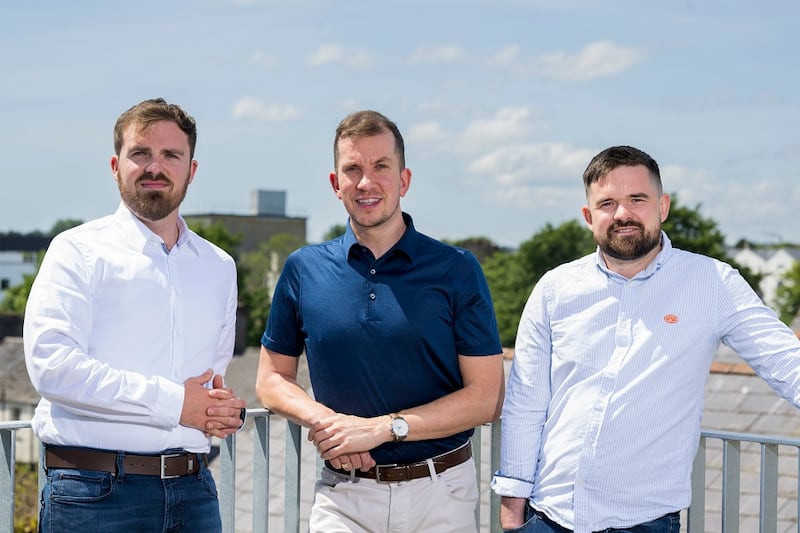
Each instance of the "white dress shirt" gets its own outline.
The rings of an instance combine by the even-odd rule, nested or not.
[[[673,249],[666,235],[662,234],[663,249],[647,268],[630,280],[608,270],[598,252],[550,271],[536,285],[523,311],[502,415],[501,466],[491,485],[498,495],[530,498],[530,504],[557,522],[580,533],[639,524],[687,507],[690,503],[692,463],[698,447],[704,388],[712,359],[721,341],[742,356],[771,387],[792,403],[800,406],[800,341],[757,296],[742,277],[727,264],[699,255]]]
[[[179,220],[180,235],[177,243],[168,253],[163,242],[121,204],[115,213],[60,233],[52,240],[29,295],[24,322],[24,343],[27,367],[32,383],[42,397],[32,420],[33,431],[43,443],[151,453],[177,447],[193,452],[208,452],[211,440],[202,431],[179,425],[184,397],[184,381],[210,368],[223,375],[231,359],[234,345],[237,292],[235,263],[227,253],[190,231],[183,220]]]

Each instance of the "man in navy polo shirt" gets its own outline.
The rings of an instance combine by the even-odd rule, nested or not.
[[[498,418],[504,390],[502,355],[492,301],[480,266],[472,254],[417,233],[410,216],[401,210],[400,200],[409,190],[412,174],[405,164],[403,139],[395,123],[375,111],[359,111],[344,118],[336,130],[331,186],[350,216],[345,234],[331,241],[302,248],[288,258],[276,289],[262,344],[256,389],[263,406],[309,429],[309,437],[326,463],[317,484],[309,524],[311,532],[358,531],[476,532],[475,511],[479,498],[469,439],[475,426]],[[306,353],[314,398],[296,383],[298,357]]]

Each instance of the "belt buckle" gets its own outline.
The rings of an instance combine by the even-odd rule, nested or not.
[[[390,483],[391,481],[381,479],[381,471],[386,468],[390,468],[399,466],[398,462],[393,464],[389,464],[377,465],[375,467],[375,476],[376,482],[383,483]]]
[[[180,474],[170,475],[165,475],[166,466],[165,459],[177,457],[184,455],[183,453],[175,453],[171,454],[164,454],[160,456],[160,479],[170,479],[180,477]]]

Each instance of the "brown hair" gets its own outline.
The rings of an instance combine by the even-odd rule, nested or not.
[[[114,146],[116,155],[120,155],[124,132],[130,124],[134,123],[145,129],[151,124],[158,121],[165,120],[174,122],[187,136],[190,149],[190,159],[194,159],[194,154],[197,136],[196,123],[194,118],[186,113],[179,105],[167,103],[163,98],[147,99],[135,105],[120,115],[116,122],[114,129]]]
[[[401,134],[396,124],[392,121],[380,113],[370,110],[362,110],[351,114],[342,119],[337,128],[333,146],[334,150],[334,160],[335,168],[338,164],[338,142],[341,138],[356,137],[368,137],[377,135],[388,132],[392,133],[395,139],[395,151],[398,157],[401,170],[405,168],[404,142]]]
[[[588,197],[590,185],[598,181],[619,166],[631,166],[644,165],[648,170],[652,180],[656,185],[659,195],[663,193],[659,168],[657,162],[645,152],[630,146],[615,146],[603,150],[592,159],[583,174],[584,189]]]

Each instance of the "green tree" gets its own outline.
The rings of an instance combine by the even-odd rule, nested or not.
[[[482,264],[490,257],[502,249],[487,237],[471,237],[464,239],[450,242],[452,245],[466,249],[473,253],[479,262]]]
[[[24,274],[22,283],[9,287],[5,292],[4,296],[0,302],[0,312],[18,315],[20,316],[24,315],[25,308],[31,288],[39,269],[41,262],[44,257],[45,251],[44,250],[37,252],[37,258],[35,272],[32,274]]]
[[[211,224],[194,223],[188,224],[189,228],[200,236],[213,243],[218,246],[230,255],[236,260],[238,257],[238,247],[244,239],[241,233],[234,234],[228,231],[222,222],[216,222]]]
[[[800,262],[795,262],[791,268],[783,275],[776,289],[776,303],[781,321],[790,326],[800,310]]]
[[[79,225],[83,224],[83,220],[77,219],[59,219],[53,225],[48,233],[49,235],[54,236],[63,231]]]
[[[524,242],[516,252],[509,253],[499,252],[488,258],[484,266],[484,270],[492,295],[502,342],[504,346],[511,346],[514,342],[521,312],[534,285],[544,273],[559,265],[586,255],[596,248],[591,234],[583,223],[576,220],[572,220],[555,227],[548,223],[530,239]]]
[[[697,204],[693,209],[680,204],[677,194],[671,194],[671,205],[669,215],[661,227],[667,234],[672,242],[672,247],[709,256],[728,263],[739,271],[748,283],[756,292],[760,294],[760,282],[763,277],[746,267],[735,262],[727,253],[725,245],[725,237],[718,228],[716,222],[709,218],[705,218],[700,214],[701,204]]]
[[[242,299],[247,311],[247,333],[248,345],[258,345],[262,336],[271,304],[272,292],[288,255],[305,244],[303,240],[289,234],[277,234],[266,242],[261,244],[258,250],[244,253],[239,263],[242,273]]]
[[[331,240],[345,233],[346,229],[345,225],[341,224],[335,224],[324,234],[322,240],[325,241]]]

